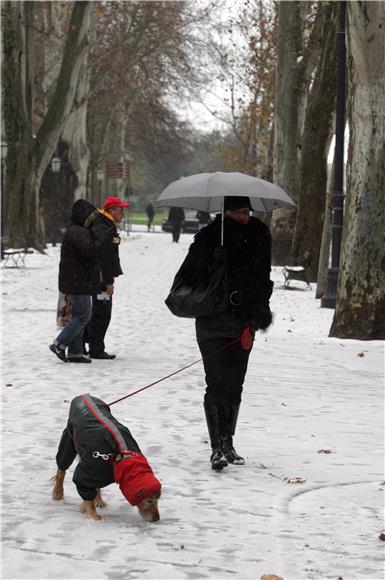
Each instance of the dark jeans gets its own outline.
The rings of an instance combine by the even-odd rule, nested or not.
[[[198,343],[203,359],[204,368],[206,373],[205,378],[207,386],[204,399],[205,404],[238,405],[241,401],[244,379],[246,374],[249,356],[251,351],[242,349],[239,342],[225,348],[224,347],[235,339],[231,338],[222,338],[217,338],[207,339]]]
[[[111,319],[112,303],[112,295],[109,300],[98,300],[96,295],[92,295],[92,315],[84,333],[84,342],[89,344],[89,351],[91,355],[104,353],[105,349],[104,339]]]
[[[91,296],[87,295],[72,295],[71,293],[70,298],[72,309],[72,318],[59,334],[56,339],[57,342],[63,346],[68,346],[68,354],[83,354],[83,338],[84,330],[91,317]]]

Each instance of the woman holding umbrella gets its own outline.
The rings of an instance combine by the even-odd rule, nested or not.
[[[271,262],[271,239],[268,227],[258,219],[250,216],[251,205],[249,197],[237,196],[224,196],[224,218],[219,214],[213,222],[196,234],[194,241],[176,277],[180,281],[195,286],[207,287],[213,273],[219,265],[226,265],[229,301],[223,311],[196,318],[196,336],[203,359],[205,372],[206,390],[204,397],[204,407],[212,451],[210,460],[213,469],[220,470],[230,463],[243,465],[245,460],[234,449],[233,442],[241,400],[243,385],[255,332],[259,330],[265,331],[273,320],[269,305],[273,284],[270,280]],[[221,231],[223,227],[223,245],[221,245]]]

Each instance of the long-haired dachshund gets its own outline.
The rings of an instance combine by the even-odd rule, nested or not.
[[[130,504],[137,507],[142,518],[146,521],[154,522],[159,520],[158,501],[161,494],[161,483],[154,475],[150,466],[127,427],[118,422],[111,413],[106,403],[89,394],[85,394],[72,399],[67,427],[63,432],[56,457],[58,470],[52,479],[54,483],[52,494],[52,500],[62,500],[64,496],[63,484],[66,472],[78,454],[79,462],[74,471],[73,480],[82,499],[81,511],[94,520],[100,520],[101,516],[97,513],[96,508],[101,508],[106,505],[101,496],[100,489],[116,481],[123,494]]]

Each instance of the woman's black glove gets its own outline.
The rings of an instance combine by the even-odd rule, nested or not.
[[[256,310],[250,322],[250,331],[255,332],[258,330],[266,331],[271,324],[273,319],[272,313],[268,305],[267,306],[261,307]]]

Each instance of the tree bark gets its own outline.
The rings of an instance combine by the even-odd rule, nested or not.
[[[85,54],[79,75],[77,89],[73,109],[63,129],[62,138],[70,143],[70,156],[71,164],[75,171],[78,181],[78,185],[76,191],[76,198],[87,198],[87,175],[90,155],[87,140],[87,119],[89,84],[88,79],[88,61],[87,56]]]
[[[348,76],[348,119],[350,130],[347,188],[347,195],[340,270],[338,283],[336,309],[329,336],[364,340],[385,339],[385,242],[384,238],[385,220],[384,192],[385,188],[385,158],[384,153],[385,131],[384,111],[385,77],[384,67],[385,45],[385,3],[377,2],[348,2],[347,48]]]
[[[6,137],[9,144],[9,156],[7,162],[6,213],[4,223],[5,234],[10,245],[31,246],[41,250],[45,245],[42,237],[39,210],[39,194],[41,178],[54,152],[64,125],[73,106],[80,68],[87,44],[87,35],[90,13],[93,8],[92,3],[80,1],[74,3],[60,69],[55,88],[43,121],[35,138],[32,129],[33,107],[32,87],[34,80],[33,51],[33,18],[34,2],[7,2],[4,10],[7,20],[7,25],[4,35],[4,77],[7,81],[4,89]]]
[[[336,88],[336,31],[337,3],[328,3],[323,6],[324,14],[322,33],[321,56],[308,100],[302,144],[302,156],[300,172],[300,182],[295,231],[293,242],[293,256],[301,257],[308,250],[311,255],[311,264],[309,268],[310,281],[315,282],[317,277],[325,204],[327,177],[327,157],[333,132],[332,123],[334,116]]]
[[[27,52],[33,43],[34,29],[32,25],[34,6],[32,2],[28,3],[5,2],[2,8],[3,45],[2,89],[5,138],[8,143],[8,154],[5,166],[5,181],[2,195],[4,199],[2,221],[2,233],[8,246],[14,246],[25,245],[23,232],[29,229],[28,202],[26,175],[27,169],[32,163],[30,152],[33,146],[32,121],[31,113],[33,98],[33,84],[29,78],[33,69],[33,60],[34,50]]]
[[[305,42],[303,31],[304,25],[301,3],[296,1],[290,2],[283,1],[278,3],[278,37],[276,83],[276,93],[274,115],[274,146],[273,169],[274,182],[281,186],[297,202],[299,191],[299,168],[301,163],[302,117],[306,108],[307,94],[312,72],[319,54],[319,44],[320,30],[323,20],[323,13],[321,2],[317,6],[317,12],[309,36]],[[273,243],[273,263],[278,264],[287,263],[290,256],[295,223],[296,209],[277,209],[273,214],[271,224]]]
[[[278,2],[278,41],[276,79],[276,90],[274,114],[274,143],[273,170],[274,182],[278,184],[289,193],[294,200],[297,196],[298,186],[298,118],[299,102],[298,79],[298,68],[297,64],[300,58],[299,41],[301,37],[301,24],[299,8],[299,2]],[[295,212],[279,209],[274,212],[271,224],[273,243],[288,238],[288,254],[290,251],[291,239],[294,223]]]
[[[327,180],[327,191],[324,212],[324,216],[319,259],[318,268],[316,293],[315,298],[320,300],[326,291],[327,281],[327,273],[329,264],[331,237],[332,209],[332,191],[334,180],[334,162]]]

